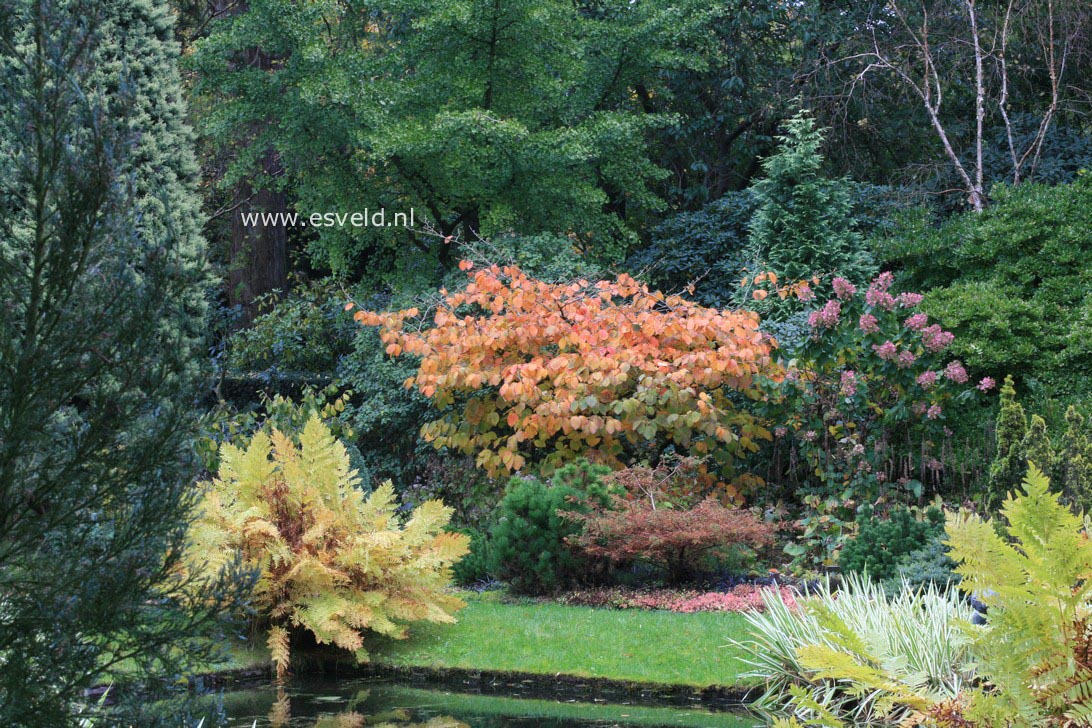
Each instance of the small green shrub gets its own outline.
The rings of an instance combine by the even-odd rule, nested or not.
[[[883,585],[886,593],[895,594],[905,587],[914,588],[929,587],[944,588],[957,585],[962,578],[953,571],[955,564],[943,542],[944,537],[942,533],[930,538],[926,545],[903,556],[898,563],[895,576],[884,581]]]
[[[269,370],[328,374],[336,368],[339,359],[350,350],[356,327],[342,309],[344,298],[335,279],[325,279],[315,282],[302,282],[281,298],[271,294],[258,300],[261,312],[249,326],[230,337],[227,349],[229,368],[248,371],[264,371]]]
[[[493,575],[507,582],[514,591],[527,594],[541,594],[553,592],[576,581],[584,571],[585,561],[574,554],[565,541],[581,532],[580,524],[563,516],[560,512],[585,512],[589,503],[605,506],[609,503],[608,490],[601,480],[610,470],[580,461],[559,469],[549,481],[516,476],[510,481],[498,509],[496,522],[490,532],[489,568]]]
[[[897,577],[899,568],[910,554],[942,536],[944,531],[944,515],[937,507],[929,508],[919,520],[909,508],[897,508],[891,511],[888,519],[876,518],[872,507],[861,508],[857,518],[858,536],[844,545],[839,561],[843,570],[853,573],[866,573],[879,582]]]
[[[453,580],[455,584],[465,587],[470,587],[490,579],[490,543],[486,533],[472,528],[461,528],[452,530],[469,537],[469,553],[453,565]]]

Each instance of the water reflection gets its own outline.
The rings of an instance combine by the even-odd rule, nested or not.
[[[219,698],[221,720],[214,725],[229,728],[346,728],[359,726],[393,728],[561,728],[653,727],[750,728],[763,723],[749,714],[737,712],[711,711],[698,706],[655,706],[600,702],[583,702],[561,695],[551,698],[538,691],[539,697],[532,699],[462,692],[433,686],[427,687],[373,679],[338,680],[326,678],[295,679],[282,686],[266,685],[224,694]]]
[[[379,713],[366,712],[364,706],[368,706],[373,691],[369,688],[357,690],[343,710],[336,713],[313,716],[305,709],[299,720],[293,722],[292,696],[283,684],[278,684],[273,702],[269,710],[267,721],[270,728],[361,728],[367,726],[385,728],[471,728],[468,724],[449,716],[432,716],[423,721],[417,720],[415,711],[407,708],[393,707]],[[307,698],[296,695],[296,702],[341,702],[341,696],[311,696]],[[259,725],[256,718],[253,725]]]

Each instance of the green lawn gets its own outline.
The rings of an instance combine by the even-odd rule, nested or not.
[[[505,604],[487,596],[470,595],[456,625],[415,625],[410,638],[403,641],[375,638],[366,645],[376,663],[402,666],[526,672],[705,687],[710,685],[731,686],[738,684],[740,674],[746,670],[737,650],[728,644],[730,639],[742,637],[745,627],[743,616],[730,613],[679,614],[659,611],[611,610],[549,604]]]

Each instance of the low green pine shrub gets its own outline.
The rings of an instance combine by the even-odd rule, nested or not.
[[[494,576],[507,582],[514,591],[526,594],[546,594],[575,583],[585,571],[586,562],[567,546],[566,539],[581,532],[581,524],[563,516],[560,512],[586,512],[589,503],[605,506],[609,503],[608,490],[601,480],[609,469],[582,461],[560,468],[549,481],[517,476],[510,481],[498,509],[496,522],[490,531],[489,570]]]
[[[911,510],[904,508],[893,509],[886,520],[876,518],[872,507],[863,507],[858,515],[857,521],[859,529],[858,536],[844,546],[838,563],[845,572],[868,573],[874,580],[881,581],[897,578],[899,567],[905,564],[910,554],[928,546],[930,542],[939,540],[944,534],[944,514],[934,506],[926,511],[920,521]]]

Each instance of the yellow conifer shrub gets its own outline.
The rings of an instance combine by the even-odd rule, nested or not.
[[[367,629],[394,638],[405,638],[407,621],[454,622],[453,613],[465,604],[444,590],[451,580],[451,566],[468,552],[468,537],[442,531],[452,512],[439,501],[424,502],[406,519],[398,517],[393,488],[389,481],[365,498],[346,450],[317,416],[306,424],[297,443],[283,432],[257,433],[245,449],[224,444],[219,477],[207,484],[199,516],[193,527],[188,562],[192,568],[219,570],[238,555],[259,574],[253,603],[280,676],[288,669],[290,632],[298,627],[310,630],[320,644],[332,644],[353,652],[360,661],[368,660],[362,639]]]

